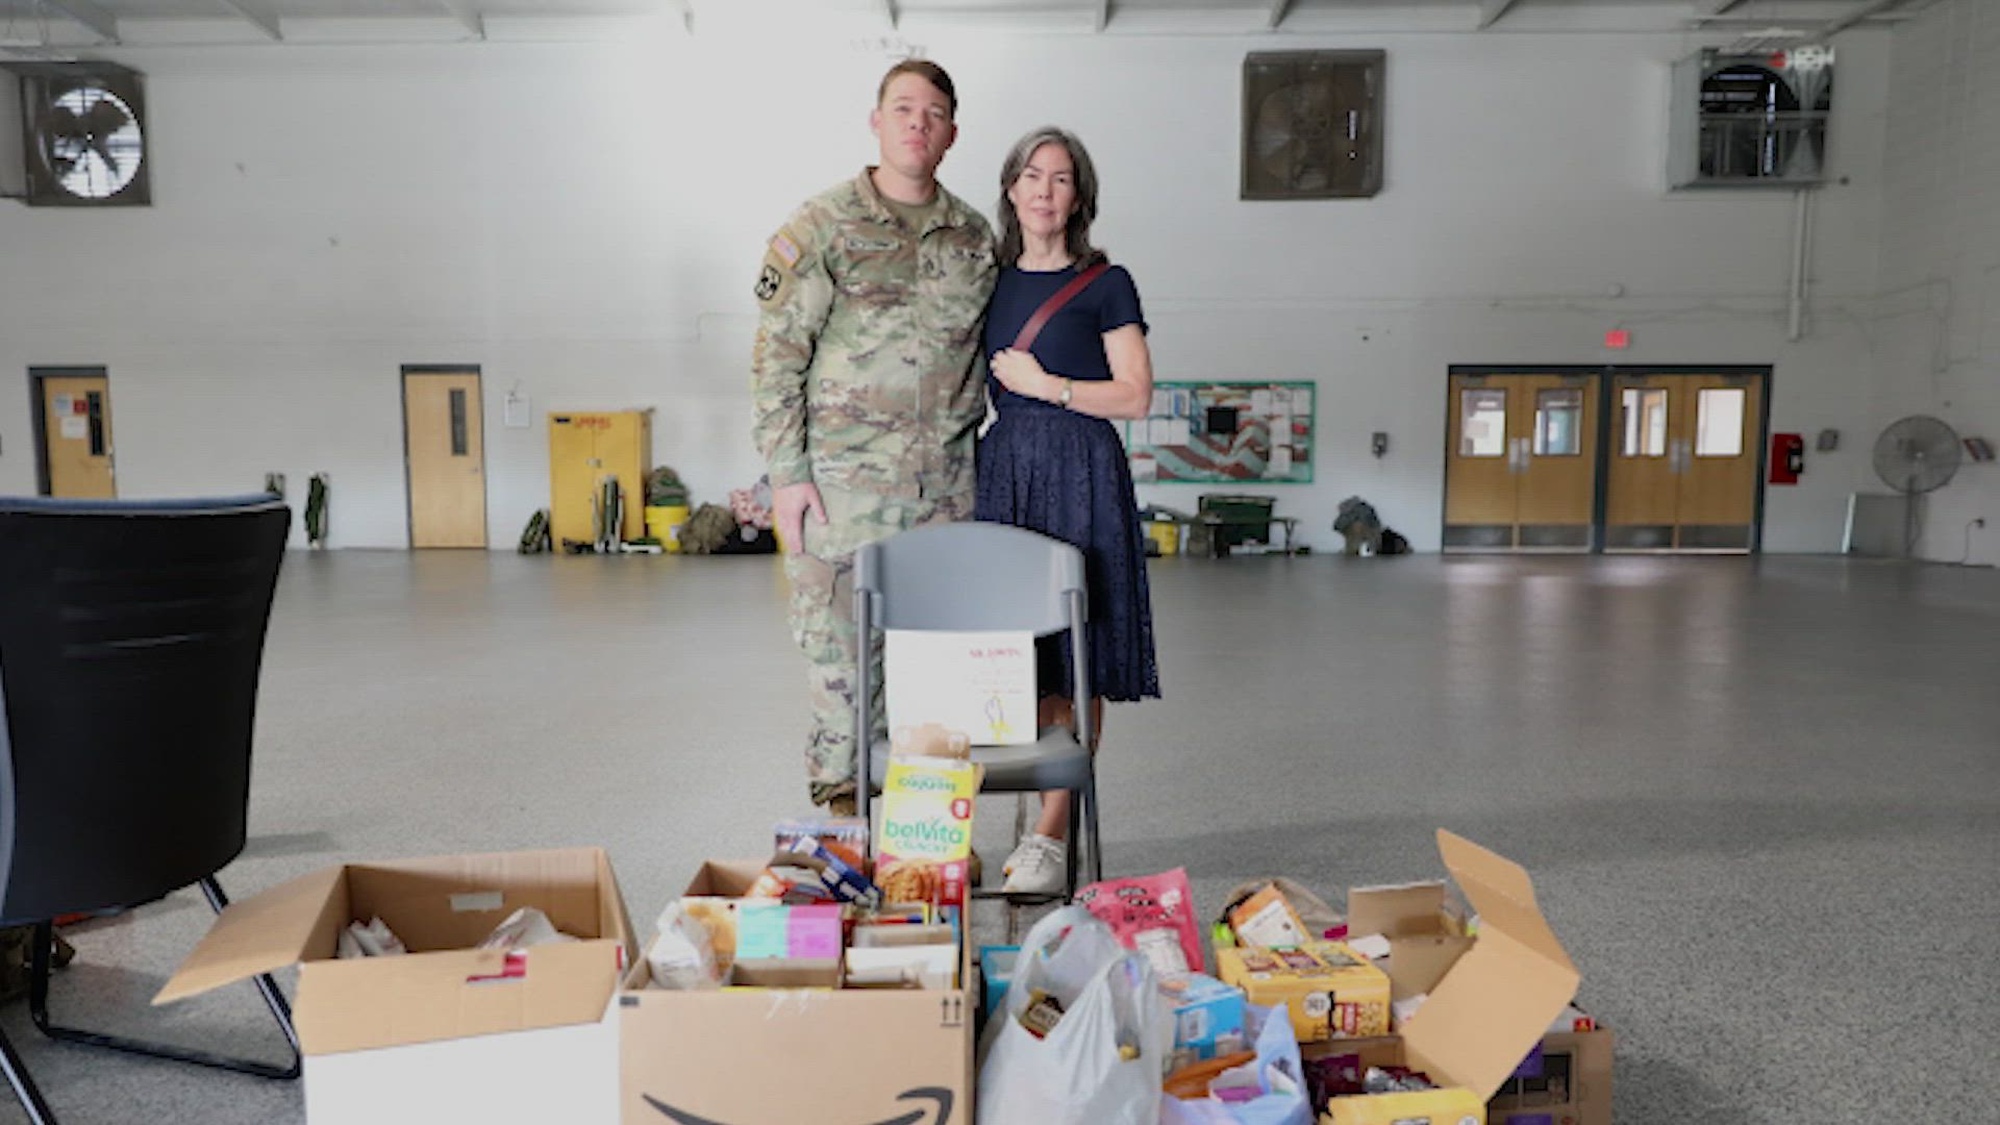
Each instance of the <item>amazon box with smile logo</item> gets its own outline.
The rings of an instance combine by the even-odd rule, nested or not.
[[[738,961],[735,984],[753,986],[704,991],[675,991],[646,987],[649,971],[643,959],[629,972],[619,997],[621,1102],[623,1125],[767,1125],[774,1122],[809,1122],[815,1125],[971,1125],[975,996],[970,987],[969,946],[960,934],[956,988],[841,988],[841,968],[813,962],[776,962],[747,977]],[[710,861],[699,868],[685,895],[740,898],[762,872],[763,861]]]
[[[322,869],[229,905],[154,1000],[162,1004],[297,963],[295,1025],[303,1051],[306,1119],[312,1125],[431,1125],[438,1122],[533,1122],[604,1125],[617,1120],[618,1054],[614,1000],[624,968],[638,960],[626,908],[605,852],[582,848],[356,863]],[[511,965],[505,951],[475,948],[501,922],[520,907],[537,907],[574,942],[533,946]],[[344,960],[336,956],[338,933],[351,922],[380,917],[410,950],[407,954]]]

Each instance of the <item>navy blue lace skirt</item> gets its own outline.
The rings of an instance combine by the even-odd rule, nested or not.
[[[976,518],[1035,530],[1077,546],[1085,555],[1089,602],[1087,634],[1093,693],[1109,700],[1127,701],[1160,696],[1144,550],[1138,524],[1134,491],[1123,446],[1108,422],[1036,402],[1008,401],[978,447]],[[1064,638],[1047,638],[1038,648],[1038,678],[1043,694],[1070,695],[1069,642]]]

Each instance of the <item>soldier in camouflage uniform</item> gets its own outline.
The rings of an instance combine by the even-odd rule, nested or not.
[[[936,183],[934,171],[955,138],[955,93],[946,72],[931,63],[909,59],[888,71],[870,122],[879,139],[882,162],[806,202],[771,239],[755,289],[762,311],[753,354],[753,435],[769,467],[776,530],[785,547],[793,634],[808,659],[813,724],[806,755],[813,800],[846,812],[854,803],[853,673],[856,665],[852,578],[853,552],[864,543],[928,522],[972,517],[974,435],[985,409],[980,342],[983,315],[997,272],[990,228],[982,216]]]

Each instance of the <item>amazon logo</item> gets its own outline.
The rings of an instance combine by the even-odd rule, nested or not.
[[[906,1091],[896,1098],[899,1103],[927,1103],[902,1114],[866,1123],[866,1125],[945,1125],[950,1120],[954,1103],[954,1095],[949,1089],[934,1087],[924,1087]],[[644,1102],[676,1125],[729,1125],[726,1123],[703,1117],[678,1109],[650,1095],[642,1095]]]

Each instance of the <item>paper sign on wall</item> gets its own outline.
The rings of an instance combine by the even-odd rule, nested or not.
[[[1038,737],[1034,638],[1031,632],[944,632],[889,630],[885,636],[884,669],[887,718],[891,730],[932,721],[967,734],[975,745],[1032,744]]]
[[[82,440],[88,438],[88,418],[71,415],[67,415],[61,418],[60,426],[61,438],[66,439]]]

